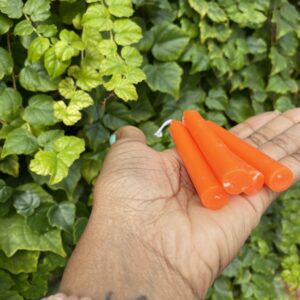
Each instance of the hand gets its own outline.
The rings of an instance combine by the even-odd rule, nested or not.
[[[146,145],[145,138],[141,131],[133,127],[123,127],[117,133],[117,142],[113,145],[106,158],[94,192],[94,204],[89,224],[75,251],[65,272],[60,291],[94,297],[93,299],[186,299],[203,299],[207,290],[221,271],[225,268],[236,255],[253,229],[258,224],[263,213],[278,195],[266,188],[254,196],[234,196],[222,210],[214,211],[203,208],[181,161],[174,149],[161,152],[157,152]],[[293,171],[295,183],[300,177],[300,109],[294,109],[282,114],[268,112],[252,118],[233,128],[232,132],[258,148],[273,158],[280,161]]]

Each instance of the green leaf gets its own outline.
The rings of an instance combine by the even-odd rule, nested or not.
[[[1,47],[0,48],[0,81],[5,75],[9,75],[12,73],[13,67],[13,61],[11,56],[8,51]]]
[[[208,9],[208,3],[204,0],[188,0],[190,6],[202,16],[200,17],[204,17],[207,13]]]
[[[76,90],[71,98],[69,106],[71,106],[78,110],[80,110],[87,107],[92,105],[93,104],[93,100],[91,96],[87,93],[81,90],[78,90],[77,92]]]
[[[41,203],[41,205],[37,208],[35,210],[34,214],[31,215],[26,218],[28,226],[35,232],[40,233],[38,234],[43,234],[53,229],[50,225],[48,221],[47,215],[49,208],[53,205],[49,203]]]
[[[21,70],[19,79],[22,86],[24,88],[29,91],[35,92],[39,91],[41,92],[45,92],[57,90],[58,86],[59,78],[53,79],[51,79],[41,64],[36,63],[27,66]]]
[[[15,26],[14,30],[14,34],[17,35],[22,36],[26,35],[30,35],[33,31],[34,29],[30,21],[28,20],[22,20]]]
[[[62,202],[58,204],[51,207],[48,212],[47,216],[48,216],[49,223],[53,226],[66,231],[70,231],[74,222],[75,218],[75,211],[76,209],[74,204],[69,202]]]
[[[267,50],[267,45],[264,39],[260,38],[255,38],[257,37],[250,36],[247,40],[247,44],[249,52],[252,54],[261,54],[266,52]]]
[[[126,105],[122,103],[118,102],[110,102],[106,109],[106,113],[103,118],[103,124],[108,128],[112,130],[116,130],[122,126],[130,124],[130,123],[132,119],[130,112],[130,111]]]
[[[1,268],[2,268],[14,274],[25,273],[29,273],[36,272],[38,263],[39,253],[38,251],[19,251],[9,258],[1,251],[0,252],[0,262]]]
[[[83,233],[87,225],[88,221],[88,219],[84,217],[82,217],[77,219],[74,225],[73,236],[73,241],[75,245],[79,240]]]
[[[56,55],[56,52],[54,47],[52,47],[45,52],[44,60],[44,64],[47,71],[49,75],[53,78],[54,78],[64,73],[67,68],[70,64],[70,62],[69,60],[65,61],[61,61]]]
[[[228,99],[225,91],[221,88],[214,88],[210,90],[209,91],[207,98],[205,99],[205,103],[208,108],[212,110],[220,110],[222,111],[226,109],[228,104]]]
[[[10,199],[12,195],[13,191],[13,189],[9,186],[6,185],[4,181],[0,179],[0,203],[4,203]]]
[[[275,102],[274,107],[277,111],[284,112],[295,107],[294,103],[292,101],[289,97],[285,96],[280,96]]]
[[[51,185],[57,183],[67,176],[68,172],[68,168],[72,165],[75,160],[79,158],[80,153],[84,151],[84,141],[79,138],[70,136],[64,136],[59,138],[54,141],[53,151],[43,151],[41,150],[37,152],[34,158],[30,163],[30,170],[40,175],[46,176],[51,174],[50,183]]]
[[[77,86],[84,90],[89,91],[94,88],[95,88],[103,82],[102,80],[102,76],[95,69],[91,67],[84,67],[72,66],[69,70],[69,75],[74,77],[78,80],[76,82]]]
[[[222,8],[216,3],[214,2],[209,2],[208,4],[208,8],[207,15],[212,21],[218,23],[225,22],[228,20],[226,15]]]
[[[57,29],[56,25],[52,24],[39,24],[36,28],[37,32],[44,36],[45,37],[52,37],[56,35],[57,33]]]
[[[151,90],[156,91],[164,92],[172,95],[178,98],[179,94],[179,90],[181,81],[181,77],[183,72],[177,63],[173,62],[166,63],[157,63],[153,65],[146,65],[144,68],[147,78],[147,83],[151,89]]]
[[[40,94],[36,94],[36,95],[30,98],[29,101],[29,105],[25,108],[23,118],[26,121],[31,125],[45,127],[45,126],[54,125],[57,121],[54,116],[54,112],[53,108],[54,102],[51,96]]]
[[[233,96],[229,101],[229,104],[226,109],[226,113],[230,118],[231,119],[236,122],[239,123],[243,122],[243,121],[253,115],[253,111],[249,100],[248,98],[242,95],[235,95],[237,96]]]
[[[65,257],[65,252],[62,245],[61,236],[59,230],[52,230],[42,235],[33,232],[27,224],[26,226],[25,218],[18,215],[14,215],[7,218],[0,218],[0,249],[2,249],[6,256],[10,257],[14,255],[18,250],[39,251],[49,251],[57,254]],[[15,234],[7,234],[7,232],[12,232]]]
[[[109,12],[113,15],[117,17],[130,17],[133,13],[132,5],[132,1],[130,0],[106,0],[106,2],[108,6]]]
[[[188,35],[182,30],[178,27],[172,24],[166,24],[162,23],[162,24],[157,25],[152,28],[154,36],[154,45],[152,49],[152,52],[155,58],[162,61],[172,61],[178,59],[184,50],[189,41]]]
[[[2,291],[6,290],[6,291],[11,288],[14,284],[14,282],[9,274],[2,270],[0,270],[0,290]],[[1,297],[3,300],[8,298],[2,298],[2,294]]]
[[[30,154],[37,150],[38,146],[36,139],[29,131],[24,128],[18,128],[16,129],[11,131],[7,136],[1,153],[1,157],[4,158],[9,155],[12,154]]]
[[[0,159],[0,171],[3,173],[10,175],[14,177],[18,177],[19,173],[19,167],[18,156],[14,155],[11,155],[4,158],[5,159]]]
[[[64,29],[60,32],[59,36],[61,40],[65,42],[73,48],[77,50],[84,50],[84,44],[79,36],[73,31],[72,31]]]
[[[142,55],[138,52],[138,50],[132,47],[128,46],[124,47],[123,47],[121,51],[121,55],[127,64],[131,66],[138,67],[142,64],[143,60],[143,59]]]
[[[75,84],[73,79],[69,77],[66,77],[66,78],[60,81],[58,89],[61,95],[63,96],[67,99],[71,99],[75,92],[76,88],[75,89]]]
[[[0,34],[2,35],[8,32],[10,28],[13,24],[13,23],[14,22],[5,15],[0,13]]]
[[[15,19],[19,19],[22,15],[23,1],[21,0],[13,0],[15,1],[7,0],[0,0],[0,11],[4,14],[8,15],[9,18]]]
[[[275,74],[279,73],[287,68],[287,61],[285,57],[279,53],[277,49],[274,46],[273,48],[272,46],[271,51],[269,56],[271,60],[272,66],[271,76],[275,75]]]
[[[282,37],[289,33],[289,32],[293,32],[294,28],[283,18],[281,16],[279,12],[275,10],[273,14],[272,20],[273,21],[271,22],[276,24],[276,37],[278,40]]]
[[[85,153],[82,157],[80,164],[81,173],[84,179],[90,184],[95,180],[99,173],[101,168],[103,159],[104,159],[105,151],[101,151],[103,152],[89,153]]]
[[[6,88],[2,90],[0,90],[0,120],[6,122],[12,121],[13,120],[18,116],[21,104],[22,104],[22,98],[18,91],[14,89],[10,88]]]
[[[70,46],[67,42],[63,41],[58,41],[54,46],[56,57],[61,61],[67,61],[73,57],[73,56],[77,56],[79,53],[79,51]]]
[[[110,56],[115,53],[116,53],[117,49],[117,47],[116,43],[112,40],[102,39],[97,46],[98,50],[99,48],[100,53],[104,55],[105,56]]]
[[[138,42],[142,37],[142,33],[141,29],[137,24],[130,20],[126,19],[119,19],[121,20],[116,20],[113,25],[113,29],[115,33],[115,39],[116,43],[120,45],[125,46]]]
[[[267,87],[267,91],[272,92],[274,92],[280,94],[285,94],[289,92],[293,92],[297,91],[297,85],[294,80],[290,79],[285,80],[282,76],[278,75],[277,75],[270,77],[269,82]]]
[[[199,25],[201,34],[200,35],[201,39],[201,43],[204,44],[207,39],[215,39],[219,41],[220,42],[224,42],[228,40],[232,33],[232,30],[228,25],[222,24],[211,26],[205,21],[201,21]]]
[[[44,54],[49,47],[50,45],[49,39],[42,37],[37,37],[31,42],[28,51],[28,59],[33,62],[34,62],[40,59]]]
[[[29,15],[32,21],[36,22],[41,21],[43,21],[49,18],[50,16],[50,0],[42,0],[44,1],[38,0],[27,0],[24,6],[23,10],[24,14]]]
[[[48,150],[52,149],[53,143],[56,139],[61,137],[64,135],[64,131],[62,130],[48,130],[50,131],[45,131],[40,134],[37,139],[39,145],[47,150]]]
[[[100,4],[93,4],[95,5],[90,5],[84,14],[81,22],[83,26],[87,26],[92,27],[100,31],[108,31],[112,29],[113,25],[113,23],[110,17],[110,14],[108,10],[104,5]]]
[[[57,119],[62,121],[65,125],[69,126],[73,125],[78,122],[81,118],[81,114],[79,110],[76,107],[72,106],[68,106],[62,101],[58,101],[54,104],[53,109],[54,107],[54,115]]]
[[[31,191],[26,191],[19,193],[14,196],[14,202],[13,206],[16,208],[17,213],[26,217],[32,215],[37,207],[40,205],[40,199],[36,194]]]

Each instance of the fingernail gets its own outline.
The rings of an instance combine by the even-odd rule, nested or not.
[[[109,143],[111,147],[116,141],[116,134],[112,134],[109,139]]]

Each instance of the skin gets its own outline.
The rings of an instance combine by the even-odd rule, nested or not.
[[[252,231],[256,227],[265,211],[279,195],[266,188],[254,196],[237,196],[231,197],[229,204],[221,210],[214,211],[203,208],[183,165],[175,149],[158,152],[147,146],[143,133],[135,127],[126,126],[117,131],[117,141],[108,153],[94,189],[94,204],[88,225],[70,259],[61,283],[60,291],[70,295],[88,296],[94,299],[166,299],[204,299],[206,292],[221,271],[232,261]],[[295,183],[300,177],[300,109],[293,109],[282,114],[269,112],[253,117],[231,129],[232,132],[290,168],[294,175]]]

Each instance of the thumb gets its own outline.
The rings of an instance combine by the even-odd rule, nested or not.
[[[136,141],[141,143],[146,144],[146,138],[144,134],[141,130],[136,127],[132,126],[124,126],[116,131],[115,136],[116,134],[116,139],[117,141],[125,139],[128,140]]]

